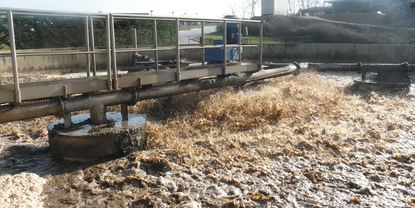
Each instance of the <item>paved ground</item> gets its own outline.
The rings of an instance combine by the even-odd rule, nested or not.
[[[179,31],[179,41],[181,45],[192,44],[200,44],[198,43],[200,42],[192,40],[195,38],[201,36],[201,28],[195,28],[195,29]],[[216,26],[206,26],[205,29],[205,34],[211,33],[216,31]]]

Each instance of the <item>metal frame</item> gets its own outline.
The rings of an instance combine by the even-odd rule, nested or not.
[[[0,57],[11,57],[12,61],[13,75],[14,84],[10,85],[3,85],[0,81],[0,105],[10,103],[17,105],[25,101],[56,97],[62,97],[67,98],[69,95],[83,93],[91,93],[99,91],[108,91],[119,90],[123,88],[128,88],[170,82],[178,82],[182,80],[200,78],[217,75],[226,75],[237,72],[254,72],[262,69],[263,29],[263,22],[250,20],[220,19],[145,16],[141,15],[127,14],[113,14],[83,13],[5,8],[0,8],[0,14],[5,14],[8,18],[11,54],[1,54]],[[85,30],[85,50],[69,50],[25,52],[16,50],[13,17],[15,15],[46,16],[71,17],[84,18]],[[19,73],[17,61],[17,57],[24,56],[63,55],[69,55],[71,54],[85,54],[87,61],[86,78],[69,79],[56,81],[23,83],[19,82]],[[176,51],[177,64],[175,69],[171,70],[159,70],[156,63],[156,71],[148,72],[137,72],[119,76],[118,72],[116,58],[118,53],[141,51],[154,51],[157,64],[159,58],[158,53],[164,50],[172,50]],[[115,39],[114,19],[153,20],[153,45],[149,47],[116,48]],[[180,45],[179,38],[179,27],[181,21],[191,21],[200,22],[203,28],[206,22],[221,23],[225,25],[224,30],[224,43],[221,45],[206,45],[205,40],[204,27],[202,30],[202,42],[198,45]],[[190,71],[186,71],[186,67],[180,66],[181,50],[195,49],[199,49],[203,50],[207,48],[223,48],[225,58],[223,64],[219,65],[204,65],[194,68]],[[237,44],[226,44],[226,24],[231,23],[237,23],[241,25],[244,22],[256,23],[261,24],[260,39],[260,45],[244,45],[240,42]],[[230,64],[226,62],[226,47],[259,47],[260,51],[259,64],[243,64],[240,59],[238,64]],[[157,41],[157,21],[176,21],[176,44],[173,46],[167,46],[159,47]],[[96,49],[94,39],[94,27],[93,20],[96,18],[106,19],[106,49]],[[97,76],[96,71],[96,54],[107,54],[107,74],[104,76]]]
[[[15,42],[14,24],[13,19],[13,12],[10,10],[8,10],[7,13],[9,28],[10,45],[11,53],[12,64],[13,70],[14,90],[14,102],[17,104],[21,104],[21,100],[22,101],[20,88],[18,71],[17,58],[17,54]]]

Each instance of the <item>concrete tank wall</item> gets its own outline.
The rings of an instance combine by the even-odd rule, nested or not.
[[[264,60],[271,60],[277,62],[290,62],[294,61],[301,62],[356,62],[391,63],[397,63],[406,61],[410,63],[415,63],[415,45],[372,44],[324,44],[302,43],[300,44],[268,44],[264,45],[263,56]],[[258,57],[259,53],[259,48],[244,48],[243,55],[244,58]]]
[[[303,43],[299,44],[264,44],[263,59],[275,62],[347,62],[398,63],[406,61],[410,63],[415,63],[415,45],[388,45],[366,44],[306,44]],[[36,70],[86,68],[86,55],[56,55],[52,56],[36,56],[18,57],[18,65],[20,70]],[[200,61],[204,50],[198,49],[193,49],[189,50],[181,50],[182,61]],[[128,53],[117,53],[117,64],[120,66],[133,66],[132,52]],[[259,55],[259,47],[252,48],[244,48],[242,55],[243,59],[258,59]],[[159,60],[165,60],[175,59],[175,50],[159,51]],[[0,71],[11,70],[11,58],[7,57],[0,57]],[[107,59],[106,54],[96,54],[97,66],[100,68],[106,68],[106,63]],[[143,53],[154,58],[154,52]]]

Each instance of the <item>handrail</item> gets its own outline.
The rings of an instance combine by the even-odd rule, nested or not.
[[[17,61],[16,49],[15,40],[14,25],[13,18],[13,14],[11,10],[8,10],[7,13],[9,28],[10,45],[11,53],[12,65],[13,69],[13,73],[15,92],[15,103],[17,104],[21,104],[22,99],[21,98],[19,82],[18,70]]]
[[[227,68],[226,53],[226,47],[260,47],[260,64],[262,61],[262,48],[263,43],[262,38],[263,22],[255,20],[225,19],[182,17],[152,16],[133,14],[111,13],[97,13],[79,12],[55,11],[0,7],[0,14],[7,15],[9,27],[10,47],[10,53],[1,53],[0,57],[11,57],[12,61],[14,92],[14,104],[18,104],[22,103],[22,96],[20,91],[21,85],[19,81],[19,69],[16,57],[27,56],[58,55],[86,55],[86,69],[87,77],[91,77],[91,68],[92,70],[92,77],[96,77],[96,63],[95,54],[107,54],[107,85],[106,89],[100,89],[110,91],[115,90],[119,90],[117,62],[117,53],[144,51],[154,51],[156,60],[158,61],[158,51],[174,50],[176,53],[177,64],[176,69],[176,81],[181,81],[181,70],[180,61],[181,57],[180,50],[196,49],[223,48],[223,54],[224,58],[223,65],[223,76],[228,74]],[[85,43],[85,49],[79,50],[56,50],[26,51],[16,49],[15,30],[13,20],[15,15],[22,16],[43,16],[83,18]],[[190,22],[188,21],[200,22],[203,27],[206,22],[219,23],[224,25],[224,34],[226,34],[226,24],[234,23],[239,24],[241,32],[242,23],[256,23],[261,24],[261,40],[259,45],[243,45],[240,40],[238,44],[226,44],[226,35],[223,35],[223,44],[215,45],[206,45],[204,41],[205,37],[204,27],[202,30],[202,40],[201,44],[197,45],[180,44],[179,31],[180,22]],[[153,42],[149,47],[116,48],[115,38],[115,21],[120,19],[143,20],[153,20]],[[176,44],[169,46],[159,46],[157,42],[157,21],[171,21],[176,23]],[[106,45],[106,49],[96,49],[94,38],[94,19],[105,19]],[[0,90],[2,85],[0,80]],[[64,88],[66,94],[66,86]]]

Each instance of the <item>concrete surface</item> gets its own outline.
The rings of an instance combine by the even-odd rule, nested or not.
[[[355,62],[378,63],[398,63],[406,61],[410,63],[415,63],[415,45],[373,44],[326,44],[303,43],[299,44],[265,44],[263,54],[264,60],[271,60],[275,62],[290,62],[294,61],[301,62]],[[86,68],[86,55],[57,55],[55,56],[38,56],[18,57],[18,65],[20,70],[34,70],[57,69]],[[200,49],[181,50],[181,57],[193,61],[201,61],[203,50]],[[118,66],[133,66],[132,53],[117,53],[117,62]],[[242,59],[258,59],[259,55],[259,48],[243,48]],[[11,71],[11,59],[7,57],[0,57],[0,71]],[[175,59],[175,49],[168,51],[160,51],[159,56],[160,60]],[[96,57],[98,67],[106,67],[106,54],[98,54]],[[154,52],[150,52],[146,55],[154,56]]]

